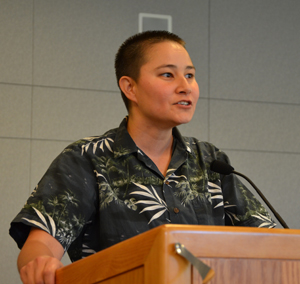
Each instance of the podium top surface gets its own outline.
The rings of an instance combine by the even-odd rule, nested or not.
[[[154,259],[159,259],[164,255],[171,255],[173,258],[175,254],[174,243],[181,243],[192,253],[199,258],[227,258],[238,259],[242,258],[265,259],[300,260],[300,230],[288,229],[274,229],[242,227],[209,226],[193,225],[173,225],[169,224],[160,226],[110,247],[93,255],[62,268],[57,271],[58,279],[63,279],[63,275],[71,275],[76,280],[77,271],[83,270],[85,275],[92,273],[101,267],[101,271],[97,276],[99,280],[108,278],[114,275],[119,274],[134,268],[143,266],[148,259],[154,255]]]

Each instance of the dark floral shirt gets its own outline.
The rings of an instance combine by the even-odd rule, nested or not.
[[[174,140],[173,155],[166,176],[163,176],[151,159],[136,146],[126,129],[126,118],[118,128],[111,130],[99,137],[89,137],[78,141],[68,146],[53,162],[29,198],[24,207],[11,223],[10,233],[20,248],[24,244],[31,226],[39,228],[47,232],[57,239],[68,253],[73,262],[136,235],[163,224],[227,225],[232,226],[274,227],[274,223],[265,209],[235,175],[222,176],[209,170],[211,162],[216,159],[229,163],[228,156],[210,143],[201,142],[194,138],[182,137],[176,127],[173,131]]]

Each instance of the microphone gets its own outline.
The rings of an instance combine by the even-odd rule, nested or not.
[[[210,165],[210,169],[215,172],[224,175],[228,175],[232,173],[240,176],[247,180],[252,186],[267,205],[277,219],[284,228],[289,229],[289,228],[286,223],[282,218],[276,211],[263,194],[249,178],[241,173],[238,172],[234,170],[234,168],[230,165],[224,162],[218,160],[214,160]]]

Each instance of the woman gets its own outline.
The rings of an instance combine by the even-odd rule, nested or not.
[[[176,126],[190,121],[195,111],[199,93],[198,85],[195,79],[195,69],[184,45],[184,41],[175,35],[164,31],[152,31],[136,35],[128,39],[120,48],[116,56],[115,66],[118,83],[129,115],[122,122],[119,128],[113,129],[101,136],[85,138],[70,145],[55,159],[22,210],[12,222],[10,233],[22,249],[18,259],[18,266],[23,283],[55,283],[55,270],[62,266],[60,259],[66,250],[73,262],[150,229],[166,223],[184,224],[258,226],[274,227],[273,223],[264,207],[260,204],[240,181],[232,175],[223,177],[210,170],[210,163],[216,159],[229,163],[228,157],[211,144],[188,137],[182,137]]]

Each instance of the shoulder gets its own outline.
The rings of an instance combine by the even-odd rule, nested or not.
[[[209,142],[205,141],[201,141],[198,139],[194,137],[192,137],[182,136],[183,140],[187,147],[188,147],[192,148],[190,149],[196,152],[204,152],[215,153],[221,151],[215,145]]]
[[[98,136],[91,136],[83,138],[74,142],[70,144],[63,150],[62,154],[71,152],[79,153],[82,155],[85,153],[92,151],[94,155],[96,151],[100,149],[100,150],[104,151],[104,148],[109,148],[107,149],[111,150],[111,147],[114,142],[117,131],[117,128],[110,130],[103,134]]]
[[[211,143],[206,141],[201,141],[198,139],[194,137],[190,137],[182,136],[183,140],[190,149],[191,153],[195,155],[196,156],[201,156],[201,158],[208,162],[212,162],[214,160],[221,160],[227,163],[229,163],[229,159],[226,153],[219,149],[218,147]]]
[[[200,140],[194,137],[182,136],[178,128],[176,126],[173,130],[173,135],[176,139],[177,140],[179,145],[187,150],[190,154],[195,155],[214,155],[218,152],[220,152],[220,151],[216,146],[209,142],[204,141],[200,141]]]

